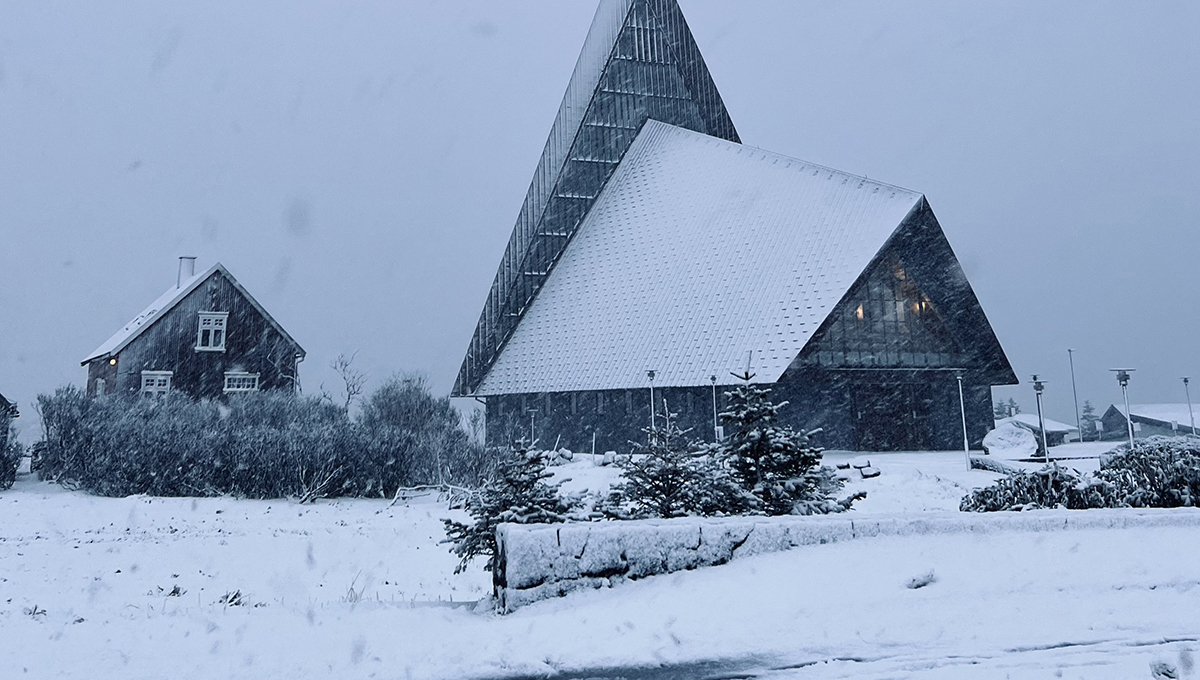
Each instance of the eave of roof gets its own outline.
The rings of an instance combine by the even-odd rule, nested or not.
[[[217,273],[222,274],[283,337],[296,348],[296,356],[302,359],[306,354],[304,350],[290,335],[236,279],[219,261],[204,272],[192,277],[169,289],[120,330],[94,350],[80,363],[85,366],[95,360],[108,358],[119,353],[143,332],[164,316],[204,282]]]

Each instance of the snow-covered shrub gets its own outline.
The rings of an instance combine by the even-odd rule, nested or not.
[[[1134,507],[1177,507],[1200,506],[1200,437],[1171,437],[1155,436],[1136,442],[1132,451],[1126,446],[1119,448],[1115,454],[1105,459],[1097,476],[1120,489],[1122,493],[1122,504]]]
[[[833,469],[821,465],[822,449],[811,444],[808,436],[776,423],[779,411],[788,403],[773,404],[769,399],[770,389],[747,383],[728,393],[731,401],[728,410],[720,414],[729,435],[721,448],[721,456],[727,461],[736,481],[756,499],[755,510],[770,515],[803,514],[820,514],[848,510],[855,500],[865,497],[864,491],[838,501],[835,495],[844,485]]]
[[[664,425],[654,429],[646,428],[648,445],[636,444],[632,456],[622,457],[615,462],[623,471],[623,481],[613,487],[608,497],[600,505],[599,510],[610,518],[631,519],[654,517],[668,518],[695,515],[741,514],[756,507],[756,499],[740,486],[720,460],[717,449],[700,445],[689,440],[686,431],[680,430],[669,411],[660,415]]]
[[[0,490],[9,489],[15,481],[17,470],[20,464],[24,449],[17,439],[16,425],[9,423],[7,437],[4,441],[4,445],[0,447]]]
[[[545,481],[553,474],[546,470],[546,462],[542,451],[515,448],[504,455],[497,463],[494,476],[466,499],[465,509],[474,520],[470,525],[448,519],[444,521],[447,537],[444,542],[453,544],[451,549],[461,560],[454,573],[461,573],[472,559],[484,556],[488,558],[484,570],[492,571],[497,558],[496,527],[502,523],[531,524],[564,522],[571,508],[567,502],[559,496],[557,488]]]
[[[423,385],[395,381],[384,386],[365,404],[359,421],[350,421],[343,406],[281,390],[232,395],[223,402],[196,401],[176,392],[161,398],[89,398],[72,386],[38,398],[45,436],[35,447],[34,465],[40,477],[97,494],[115,496],[143,493],[164,496],[229,494],[252,498],[296,497],[303,501],[332,496],[391,496],[399,487],[438,482],[474,483],[486,473],[489,463],[482,447],[469,441],[448,401],[434,399]]]
[[[358,421],[364,429],[369,451],[368,459],[375,467],[374,474],[385,488],[394,488],[398,485],[451,483],[474,485],[486,478],[491,471],[494,459],[479,442],[473,441],[462,425],[459,413],[451,404],[448,397],[434,398],[424,378],[410,376],[388,380],[363,403]]]
[[[1018,472],[1002,478],[990,486],[974,490],[963,498],[960,504],[960,511],[983,512],[1057,507],[1061,505],[1069,509],[1079,509],[1113,507],[1116,490],[1104,481],[1090,476],[1082,476],[1077,473],[1058,466],[1048,465],[1034,472]]]
[[[982,442],[985,453],[991,455],[1011,459],[1025,458],[1037,455],[1040,447],[1033,432],[1011,421],[1000,424],[997,428],[990,431],[986,434]]]
[[[1103,460],[1100,470],[1094,475],[1081,475],[1050,464],[1035,472],[1022,472],[1008,475],[991,486],[975,490],[963,498],[959,508],[964,511],[988,511],[1065,506],[1070,509],[1113,507],[1175,507],[1200,505],[1200,437],[1152,437],[1135,443],[1134,449],[1123,447],[1114,455]]]

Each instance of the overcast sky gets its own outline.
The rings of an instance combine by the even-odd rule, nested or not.
[[[64,3],[6,0],[0,8],[0,389],[31,417],[35,394],[86,378],[79,361],[175,282],[177,255],[196,255],[201,269],[221,260],[309,352],[300,372],[305,392],[337,388],[328,360],[353,351],[375,383],[393,372],[422,371],[440,394],[448,394],[595,9],[595,0],[347,2]],[[1200,275],[1200,48],[1200,3],[838,2],[679,0],[744,143],[925,192],[1023,384],[994,391],[1033,410],[1029,373],[1045,375],[1049,415],[1074,421],[1066,348],[1074,347],[1080,396],[1103,406],[1121,399],[1109,367],[1135,367],[1132,401],[1183,401],[1180,375],[1200,376]]]

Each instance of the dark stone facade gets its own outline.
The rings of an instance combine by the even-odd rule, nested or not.
[[[773,400],[789,402],[780,412],[782,422],[803,431],[822,430],[813,436],[813,442],[830,450],[961,450],[963,440],[957,381],[951,372],[915,371],[819,371],[792,375],[771,386]],[[644,442],[650,422],[650,392],[648,386],[640,389],[546,393],[494,396],[486,400],[489,444],[503,446],[531,435],[543,446],[590,452],[595,438],[595,451],[628,452],[634,442]],[[676,414],[676,423],[698,441],[714,441],[713,388],[709,387],[655,388],[655,399]],[[971,381],[979,378],[969,373],[963,381],[969,441],[976,448],[992,424],[991,386]],[[716,386],[717,411],[725,410],[731,385]]]

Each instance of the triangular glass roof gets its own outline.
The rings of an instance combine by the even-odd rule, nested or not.
[[[594,19],[462,365],[452,394],[466,396],[476,390],[617,166],[647,119],[657,120],[740,144],[740,140],[675,0],[602,0]]]
[[[905,263],[893,252],[877,260],[862,276],[804,349],[798,360],[802,364],[828,369],[913,368],[966,368],[967,359],[933,303],[905,267]]]

